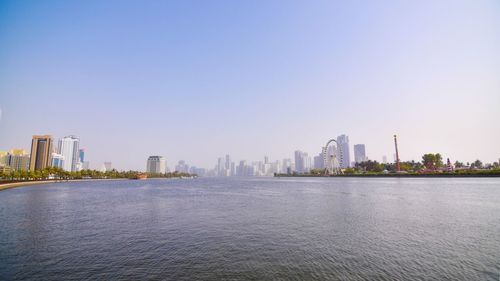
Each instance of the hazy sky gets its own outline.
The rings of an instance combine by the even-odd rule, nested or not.
[[[393,154],[392,134],[398,134],[401,160],[420,160],[423,153],[439,152],[453,160],[471,161],[478,158],[488,162],[497,161],[500,156],[500,0],[402,1],[42,1],[0,1],[0,151],[17,147],[29,149],[32,134],[51,134],[57,138],[71,134],[79,136],[92,168],[98,168],[106,159],[119,169],[145,169],[147,155],[164,155],[172,168],[180,158],[196,166],[214,167],[217,157],[229,153],[234,159],[261,160],[266,154],[272,159],[292,158],[294,150],[301,149],[315,156],[329,138],[346,133],[352,144],[365,143],[368,158],[379,160],[386,154],[390,160]]]

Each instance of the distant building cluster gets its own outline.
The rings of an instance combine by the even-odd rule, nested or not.
[[[161,156],[149,156],[147,160],[146,173],[161,174],[169,172],[167,165],[167,161],[165,157]],[[189,166],[184,160],[180,160],[175,167],[174,172],[183,173],[195,174],[199,176],[206,176],[206,169],[202,168],[198,168],[194,166]]]
[[[241,176],[271,176],[275,173],[280,173],[290,168],[291,164],[291,159],[285,159],[282,161],[277,160],[275,161],[270,161],[269,157],[265,156],[263,161],[259,161],[247,162],[246,160],[242,160],[237,163],[233,162],[230,155],[226,155],[225,157],[219,157],[216,165],[214,169],[205,172],[205,176],[218,176],[222,177]]]
[[[22,149],[12,149],[9,151],[0,151],[0,169],[5,171],[18,170],[16,171],[24,170],[28,170],[30,163],[30,155],[26,153],[26,151]]]
[[[249,162],[243,159],[237,163],[232,161],[230,155],[218,158],[217,163],[214,169],[207,172],[206,175],[211,176],[229,177],[232,176],[272,176],[276,173],[292,174],[293,173],[302,174],[309,173],[312,169],[321,170],[325,169],[325,150],[327,155],[335,155],[338,166],[343,169],[353,167],[356,162],[362,162],[368,160],[364,144],[358,144],[354,145],[354,161],[351,163],[349,139],[348,135],[341,135],[336,138],[337,146],[322,147],[318,154],[312,157],[306,152],[299,150],[295,151],[292,159],[288,158],[281,160],[271,161],[266,155],[262,161],[255,161]]]
[[[72,135],[63,137],[55,144],[51,135],[33,135],[31,143],[31,149],[29,153],[22,149],[12,149],[9,151],[0,151],[0,170],[4,172],[15,171],[38,171],[50,167],[55,167],[66,171],[73,172],[89,169],[89,162],[85,158],[85,150],[80,147],[80,139]],[[105,162],[100,171],[108,171],[112,170],[111,162]]]
[[[175,167],[175,172],[184,173],[195,174],[199,176],[205,176],[206,174],[206,169],[188,165],[184,160],[180,160],[176,166]]]

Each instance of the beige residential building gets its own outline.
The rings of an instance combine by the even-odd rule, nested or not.
[[[9,166],[14,170],[19,171],[24,170],[28,170],[29,168],[30,157],[29,154],[27,154],[25,150],[21,149],[12,149],[8,154],[7,159],[8,157],[8,166]]]
[[[52,142],[52,137],[49,135],[34,135],[32,140],[31,151],[31,155],[29,168],[31,172],[32,171],[41,170],[51,165]]]

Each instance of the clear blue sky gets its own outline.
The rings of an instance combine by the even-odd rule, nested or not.
[[[4,1],[0,1],[0,151],[18,147],[29,149],[32,134],[53,134],[56,138],[71,134],[79,136],[93,167],[97,168],[107,159],[120,169],[144,169],[147,155],[165,155],[171,168],[181,158],[196,166],[213,167],[217,157],[229,153],[235,159],[259,160],[266,154],[272,159],[291,157],[297,148],[316,155],[326,140],[341,134],[350,135],[351,144],[365,143],[369,158],[379,160],[385,154],[391,160],[393,152],[392,134],[398,133],[402,160],[419,159],[425,152],[439,152],[453,160],[472,161],[478,158],[488,162],[498,161],[500,152],[500,1],[226,1]]]

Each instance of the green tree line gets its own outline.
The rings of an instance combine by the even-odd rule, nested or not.
[[[0,171],[0,179],[14,181],[21,181],[44,180],[52,179],[59,180],[86,179],[112,179],[127,178],[132,179],[137,177],[141,172],[129,170],[130,171],[118,171],[114,169],[113,170],[104,172],[96,170],[83,170],[74,172],[66,171],[60,168],[53,167],[49,167],[44,169],[35,171],[27,171],[23,170],[6,172],[6,173]],[[172,178],[196,176],[185,173],[171,172],[173,173],[167,173],[147,174],[148,178]]]
[[[471,163],[464,163],[457,161],[453,164],[453,171],[447,171],[447,163],[444,163],[442,155],[439,153],[427,153],[422,156],[422,160],[420,162],[412,160],[413,161],[404,161],[400,162],[400,170],[406,173],[439,173],[462,174],[500,174],[500,166],[498,162],[494,162],[493,164],[485,164],[481,161],[477,160]],[[343,169],[343,174],[379,174],[384,172],[391,173],[396,173],[396,163],[382,163],[372,160],[368,160],[362,162],[356,163],[354,167],[345,169]],[[324,175],[324,170],[320,169],[313,169],[307,174],[317,176]]]

